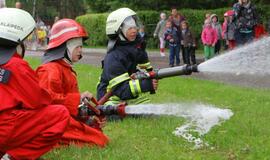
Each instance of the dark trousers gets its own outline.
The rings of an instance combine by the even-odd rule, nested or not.
[[[220,41],[219,39],[215,45],[215,54],[219,54],[221,47],[221,39]]]
[[[185,64],[191,64],[192,61],[192,64],[196,64],[196,63],[195,48],[193,47],[183,47],[183,60]]]
[[[247,33],[243,33],[238,31],[237,30],[235,34],[236,44],[237,46],[246,44],[247,43],[248,43],[252,42],[254,36],[253,32]]]
[[[174,62],[176,61],[176,65],[180,65],[180,55],[179,57],[180,51],[180,45],[169,45],[169,51],[170,49],[169,54],[170,52],[169,59],[169,64],[170,66],[174,66]]]

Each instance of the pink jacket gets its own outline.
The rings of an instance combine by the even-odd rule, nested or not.
[[[216,29],[215,29],[211,27],[204,27],[203,32],[202,30],[201,38],[204,45],[212,45],[216,44],[216,43],[218,39],[218,37]]]

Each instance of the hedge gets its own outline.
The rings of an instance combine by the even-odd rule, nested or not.
[[[104,13],[100,14],[88,14],[81,16],[77,17],[76,20],[84,26],[87,30],[90,36],[90,38],[86,41],[87,45],[92,46],[107,46],[107,38],[105,32],[105,27],[106,19],[109,13]],[[223,14],[230,8],[220,8],[222,9],[208,10],[204,10],[184,9],[179,11],[185,16],[189,23],[192,31],[196,33],[197,40],[198,39],[200,39],[200,34],[201,32],[204,19],[204,15],[207,13],[213,13],[217,14],[220,19],[221,24],[223,21]],[[147,47],[150,48],[157,48],[158,44],[158,40],[152,36],[157,23],[159,20],[159,16],[160,12],[154,11],[137,11],[138,15],[140,19],[143,23],[144,25],[149,38]],[[262,7],[258,7],[258,10],[263,21],[266,22],[267,18],[269,19],[270,17],[270,7],[268,6],[264,6]],[[169,16],[170,11],[165,11]]]

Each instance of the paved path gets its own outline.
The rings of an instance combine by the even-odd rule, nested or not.
[[[230,84],[240,86],[255,88],[268,89],[270,89],[270,77],[268,76],[259,76],[261,77],[255,76],[242,75],[222,74],[211,74],[199,73],[198,73],[191,74],[193,78],[210,80],[215,81],[221,82],[226,84]],[[101,66],[101,61],[104,57],[106,54],[106,49],[91,49],[87,48],[89,49],[84,49],[84,53],[83,58],[79,63],[86,64],[90,64],[99,67]],[[164,57],[162,57],[157,53],[153,51],[149,51],[151,52],[148,52],[151,63],[154,67],[155,68],[164,68],[168,67],[168,54]],[[40,57],[44,54],[43,53],[42,51],[27,51],[25,56],[33,56]],[[203,59],[202,55],[197,55],[197,59],[199,63],[203,61]]]

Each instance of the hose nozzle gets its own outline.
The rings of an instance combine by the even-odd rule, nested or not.
[[[114,106],[112,105],[100,105],[95,108],[98,109],[100,111],[100,115],[117,115],[121,117],[125,117],[126,115],[125,111],[126,103],[121,103],[119,104]],[[92,110],[87,114],[91,115],[95,115],[96,113]]]
[[[187,67],[190,72],[198,72],[198,68],[196,64],[194,65],[188,65]]]

